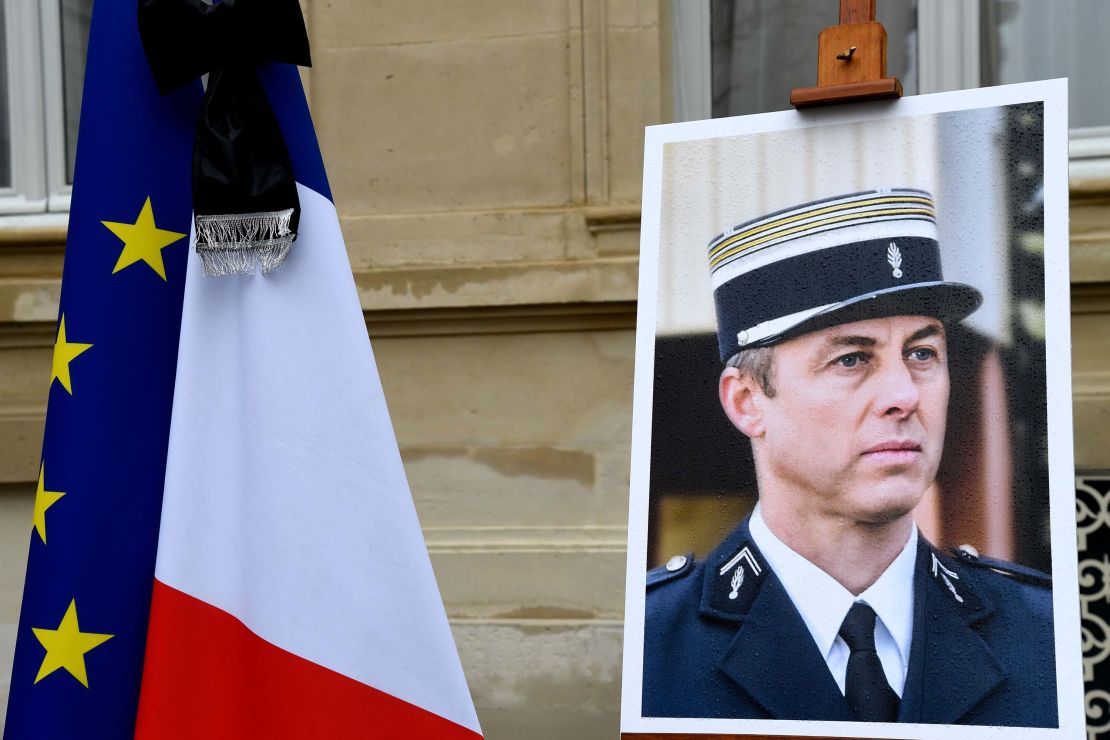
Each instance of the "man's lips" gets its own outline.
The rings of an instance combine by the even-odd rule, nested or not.
[[[863,454],[870,454],[888,452],[920,452],[922,448],[920,444],[916,442],[908,440],[894,440],[881,442],[865,450]]]

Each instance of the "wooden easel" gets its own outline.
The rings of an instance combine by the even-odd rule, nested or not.
[[[876,19],[876,0],[840,0],[840,24],[823,29],[818,38],[818,83],[816,87],[791,90],[790,101],[795,108],[803,108],[843,103],[900,98],[903,93],[900,80],[886,76],[887,36],[885,28]],[[808,736],[660,733],[621,733],[621,740],[849,740],[844,738],[816,738]],[[851,740],[882,740],[877,738],[855,738]]]

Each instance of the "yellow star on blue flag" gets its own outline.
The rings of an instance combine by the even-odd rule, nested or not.
[[[82,632],[79,626],[75,598],[70,603],[57,629],[32,628],[33,633],[46,652],[35,679],[37,683],[59,669],[64,669],[87,689],[89,685],[84,657],[86,653],[112,638],[115,635],[87,632]]]
[[[147,197],[137,218],[134,223],[103,221],[101,222],[125,244],[111,273],[114,274],[131,265],[141,261],[145,263],[164,280],[167,280],[161,250],[185,237],[186,234],[158,228],[155,223],[151,199]]]
[[[33,508],[32,526],[44,545],[46,544],[46,511],[65,495],[65,492],[48,491],[45,487],[45,462],[40,468],[35,500]]]
[[[94,345],[87,343],[69,342],[66,334],[65,315],[61,317],[54,349],[52,363],[51,381],[56,379],[71,396],[73,391],[70,369],[70,364],[79,356]]]

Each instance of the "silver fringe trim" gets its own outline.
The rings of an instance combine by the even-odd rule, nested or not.
[[[196,250],[202,261],[204,274],[209,277],[219,277],[236,274],[253,274],[258,267],[265,274],[281,266],[289,253],[295,236],[289,229],[293,208],[281,211],[244,214],[214,215],[197,215],[195,219],[197,239]]]

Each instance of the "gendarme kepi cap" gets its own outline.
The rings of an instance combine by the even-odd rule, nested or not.
[[[901,188],[868,191],[811,202],[735,226],[711,241],[708,251],[716,308],[721,359],[725,361],[741,349],[770,345],[797,335],[836,324],[894,315],[926,315],[947,323],[959,321],[977,309],[983,297],[973,286],[943,280],[933,199],[927,191]]]

